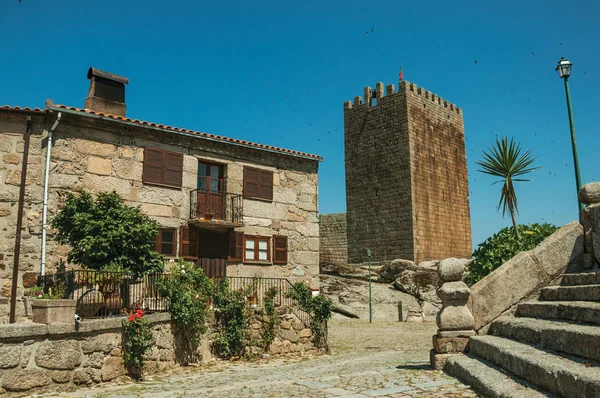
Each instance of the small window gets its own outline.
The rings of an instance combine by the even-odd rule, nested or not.
[[[176,242],[177,238],[175,229],[160,229],[156,239],[156,243],[155,250],[160,254],[168,256],[176,256],[176,250],[177,244]]]
[[[270,261],[270,237],[248,236],[244,235],[244,261]]]
[[[243,192],[244,198],[252,198],[272,201],[273,197],[273,172],[249,167],[244,167],[244,177]]]
[[[144,183],[163,185],[175,187],[182,187],[183,162],[183,154],[179,153],[162,150],[154,148],[144,148],[144,155],[143,174],[142,179]]]
[[[287,249],[288,238],[285,236],[273,236],[273,264],[287,264],[288,260]]]

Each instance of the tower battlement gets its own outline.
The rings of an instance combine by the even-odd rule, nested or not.
[[[353,264],[367,261],[365,246],[372,250],[372,260],[379,262],[402,258],[417,262],[450,257],[471,257],[471,233],[463,114],[461,108],[430,91],[407,81],[400,81],[397,91],[393,84],[376,83],[374,89],[369,86],[364,88],[362,95],[344,103],[344,141],[345,147],[348,261]]]
[[[400,82],[398,91],[396,91],[394,84],[390,84],[385,87],[385,94],[384,91],[384,82],[377,82],[375,90],[373,90],[370,86],[366,86],[363,91],[363,97],[359,96],[355,97],[353,102],[349,101],[344,102],[344,109],[352,109],[356,107],[363,106],[369,107],[378,105],[386,97],[400,94],[408,92],[415,93],[422,98],[459,114],[461,113],[461,109],[454,104],[449,102],[438,95],[422,87],[419,87],[415,84],[404,80]]]

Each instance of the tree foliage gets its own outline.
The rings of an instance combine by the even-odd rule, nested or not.
[[[517,225],[521,236],[516,237],[514,233],[510,227],[506,227],[501,230],[478,245],[472,256],[473,260],[469,267],[469,273],[466,279],[467,284],[474,284],[520,252],[531,250],[559,228],[549,223],[540,224]]]
[[[83,191],[78,196],[68,193],[63,206],[52,222],[52,227],[57,228],[57,241],[62,244],[68,244],[70,248],[68,255],[68,261],[95,270],[108,271],[122,271],[129,272],[135,278],[149,272],[160,272],[163,268],[163,262],[160,256],[154,249],[154,241],[159,229],[156,221],[143,214],[139,207],[132,207],[125,205],[120,197],[116,192],[106,193],[99,193],[95,200],[90,193]]]
[[[497,137],[495,144],[488,148],[488,152],[483,151],[483,160],[475,162],[483,168],[477,171],[500,178],[499,180],[495,181],[492,185],[502,182],[501,195],[498,206],[498,210],[502,207],[502,213],[504,218],[507,208],[512,218],[514,234],[518,237],[519,233],[517,226],[515,213],[519,214],[517,198],[514,187],[514,182],[522,182],[531,180],[519,178],[515,178],[526,174],[540,167],[531,167],[536,158],[531,157],[531,149],[521,154],[522,149],[520,143],[515,142],[513,138],[509,142],[507,137],[503,137],[500,141]]]

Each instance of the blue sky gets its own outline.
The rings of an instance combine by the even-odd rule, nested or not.
[[[599,179],[597,114],[600,103],[600,2],[543,0],[491,2],[473,1],[266,1],[81,1],[2,0],[0,7],[0,104],[43,107],[46,97],[58,103],[82,107],[87,91],[86,69],[91,66],[129,77],[127,94],[128,116],[322,155],[325,159],[320,166],[320,213],[345,212],[343,128],[343,102],[361,94],[364,86],[380,81],[397,84],[398,67],[403,67],[404,78],[437,94],[464,109],[474,246],[511,222],[496,211],[500,188],[490,177],[477,172],[476,160],[497,134],[513,136],[533,150],[541,169],[531,174],[532,182],[517,184],[521,223],[546,222],[562,225],[577,218],[574,171],[563,85],[553,69],[562,55],[575,63],[570,81],[583,183]]]

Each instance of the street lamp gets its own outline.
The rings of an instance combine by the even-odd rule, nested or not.
[[[579,167],[578,154],[576,144],[575,131],[570,97],[570,93],[568,83],[568,79],[571,73],[572,64],[569,60],[562,57],[558,63],[556,70],[558,73],[559,77],[563,79],[565,88],[567,105],[569,119],[573,156],[574,162],[577,193],[577,198],[579,190],[581,187],[581,181]],[[578,199],[578,204],[579,212],[583,209],[583,205]]]

